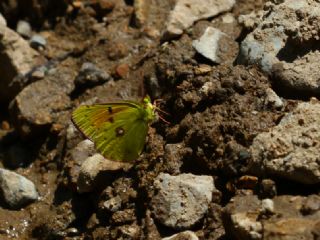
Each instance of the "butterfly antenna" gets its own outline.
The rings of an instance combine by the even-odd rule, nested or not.
[[[157,106],[157,103],[165,101],[162,99],[156,99],[155,101],[154,99],[154,104],[153,104],[156,111],[159,112],[158,115],[161,120],[167,124],[170,124],[170,122],[165,119],[164,120],[164,116],[163,118],[159,113],[165,114],[165,115],[169,116],[170,114],[164,111]]]
[[[159,118],[164,122],[167,124],[172,124],[170,122],[165,119],[159,114],[158,113]]]
[[[168,116],[170,115],[170,114],[160,109],[159,107],[155,106],[156,111],[158,111]]]

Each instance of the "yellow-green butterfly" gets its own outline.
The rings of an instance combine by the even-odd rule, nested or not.
[[[96,148],[102,155],[108,159],[118,161],[132,161],[138,158],[143,149],[148,130],[149,124],[156,118],[156,106],[152,104],[150,99],[148,96],[143,99],[141,103],[133,101],[122,101],[118,102],[92,105],[91,106],[85,105],[78,107],[72,114],[72,121],[77,128],[89,139],[94,142]]]

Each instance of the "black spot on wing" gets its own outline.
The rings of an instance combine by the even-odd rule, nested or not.
[[[114,123],[114,119],[115,118],[111,117],[107,120],[111,123]]]
[[[122,127],[117,127],[115,130],[117,138],[118,137],[120,137],[124,135],[125,131]]]

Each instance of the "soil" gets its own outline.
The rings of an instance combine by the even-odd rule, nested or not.
[[[59,71],[59,80],[66,85],[77,75],[83,63],[90,62],[109,73],[113,79],[98,85],[75,88],[69,93],[70,105],[57,119],[52,128],[34,136],[21,137],[17,124],[10,119],[7,102],[1,108],[2,128],[0,132],[2,165],[6,167],[6,148],[18,144],[27,145],[27,159],[22,167],[14,168],[15,172],[27,177],[35,184],[41,199],[19,210],[0,207],[0,239],[147,239],[164,237],[176,232],[150,220],[149,204],[153,193],[151,186],[155,177],[162,171],[170,174],[189,173],[210,175],[214,177],[216,186],[222,193],[212,205],[204,220],[192,229],[203,239],[226,239],[218,214],[222,207],[229,202],[238,187],[236,183],[241,176],[248,174],[246,167],[250,158],[249,149],[254,137],[279,123],[283,115],[296,106],[299,100],[285,99],[282,111],[265,105],[266,89],[272,87],[268,77],[254,67],[232,64],[215,65],[197,54],[192,46],[192,41],[201,35],[206,26],[219,26],[220,30],[226,32],[239,41],[243,38],[241,26],[236,24],[232,27],[223,25],[219,16],[214,20],[201,20],[194,25],[191,31],[174,40],[163,43],[160,36],[174,1],[151,0],[148,17],[144,26],[140,28],[134,23],[134,9],[132,1],[106,1],[113,7],[103,9],[97,4],[88,4],[84,7],[70,7],[72,1],[53,1],[54,5],[38,0],[26,6],[0,5],[0,10],[8,21],[8,26],[14,29],[17,21],[21,19],[29,20],[33,28],[46,36],[47,46],[41,53],[47,60],[55,62],[55,66]],[[160,120],[151,124],[145,150],[132,168],[126,171],[112,172],[94,192],[81,194],[76,191],[76,177],[80,164],[71,159],[71,151],[82,138],[78,133],[69,140],[67,134],[71,111],[82,102],[107,102],[122,99],[140,100],[147,93],[154,99],[161,99],[160,108],[167,113],[162,115],[170,124]],[[238,1],[231,13],[234,17],[261,9],[265,1]],[[121,199],[121,210],[115,214],[104,209],[103,205],[106,200],[119,195]],[[170,158],[165,150],[166,144],[179,144],[183,146],[174,158]],[[303,185],[300,190],[294,185],[283,191],[287,193],[306,193]],[[276,182],[281,186],[282,180],[274,178]],[[279,186],[278,195],[283,190]]]

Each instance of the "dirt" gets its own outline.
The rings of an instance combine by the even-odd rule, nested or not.
[[[248,173],[246,168],[250,155],[248,150],[255,136],[276,125],[286,113],[296,106],[299,101],[287,99],[281,111],[265,104],[266,88],[273,88],[267,77],[256,68],[232,64],[215,65],[197,54],[192,47],[192,40],[198,37],[206,26],[219,26],[220,30],[232,35],[234,39],[242,39],[242,28],[236,24],[232,27],[222,25],[219,15],[214,23],[209,20],[202,20],[196,23],[191,31],[170,42],[162,43],[160,38],[169,12],[173,5],[173,1],[152,0],[149,7],[149,14],[144,27],[139,28],[134,25],[134,9],[132,1],[107,1],[113,9],[101,9],[98,4],[88,4],[85,8],[69,7],[71,1],[56,1],[56,9],[37,0],[23,9],[23,5],[13,6],[2,4],[0,9],[12,29],[20,18],[28,19],[34,28],[47,37],[47,47],[40,53],[50,61],[55,61],[55,68],[59,69],[58,79],[62,85],[70,83],[84,62],[91,62],[111,75],[113,79],[97,86],[87,86],[68,92],[70,104],[48,129],[35,136],[22,137],[19,124],[11,120],[7,103],[1,105],[2,128],[0,132],[0,158],[5,166],[6,149],[18,143],[28,147],[23,166],[13,167],[14,171],[33,180],[42,199],[17,211],[0,207],[0,239],[155,239],[176,233],[151,219],[149,209],[150,200],[153,194],[152,184],[155,177],[161,172],[173,174],[185,173],[202,174],[214,176],[217,187],[221,192],[210,206],[210,210],[203,220],[192,229],[202,239],[227,239],[219,215],[222,208],[234,194],[237,188],[236,179]],[[67,132],[71,111],[83,101],[105,102],[123,99],[141,99],[147,93],[154,99],[162,99],[160,108],[167,113],[162,115],[169,123],[160,120],[152,124],[144,151],[131,170],[108,173],[103,182],[93,193],[77,194],[75,177],[81,165],[71,157],[71,151],[82,138],[79,133],[67,140]],[[231,13],[234,17],[262,8],[264,1],[238,1]],[[122,203],[116,212],[104,207],[105,201],[116,198]],[[172,153],[165,147],[169,144],[181,144],[179,151]],[[292,185],[292,193],[298,190]]]

